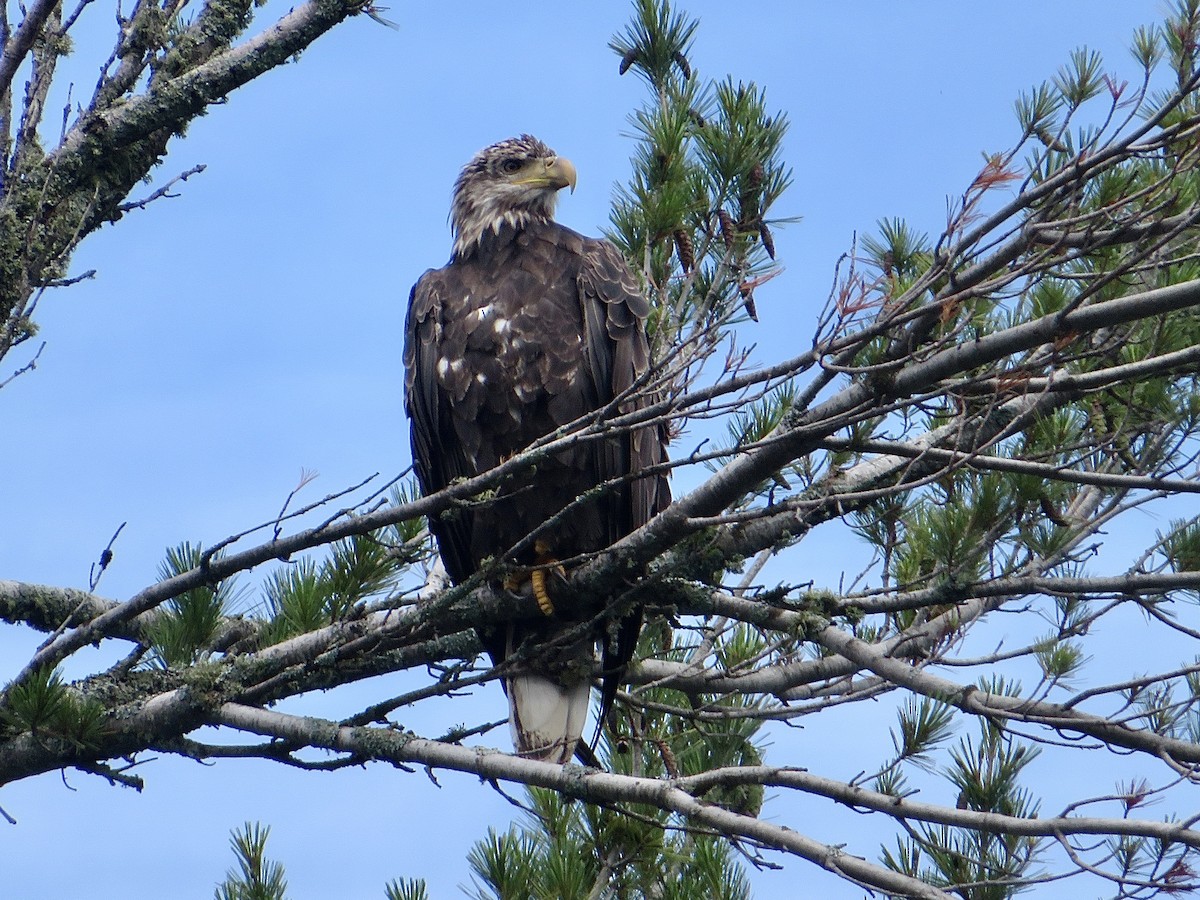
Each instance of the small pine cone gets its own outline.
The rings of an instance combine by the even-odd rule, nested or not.
[[[666,740],[659,739],[654,742],[656,745],[663,762],[664,766],[669,777],[674,778],[678,777],[679,771],[677,759]]]
[[[756,163],[750,171],[748,177],[749,185],[753,188],[757,188],[762,185],[765,179],[765,171],[762,163]]]
[[[761,217],[759,197],[760,192],[747,184],[738,199],[739,217],[739,223],[746,229],[754,228]]]
[[[1043,127],[1038,126],[1033,132],[1037,137],[1047,148],[1060,153],[1069,153],[1069,148],[1060,141],[1055,138],[1052,134]]]
[[[716,213],[720,226],[722,238],[728,250],[733,250],[736,242],[735,227],[733,220],[729,213],[723,209],[718,209]]]
[[[753,288],[747,283],[742,283],[739,287],[739,293],[742,297],[745,310],[750,318],[755,322],[759,322],[755,302],[753,295]]]
[[[619,68],[619,74],[624,75],[634,63],[637,59],[639,54],[637,47],[632,47],[626,51],[621,60]]]
[[[690,234],[686,229],[680,228],[673,232],[675,246],[680,263],[685,273],[691,272],[695,267],[694,245]]]
[[[676,51],[673,55],[673,59],[679,68],[683,76],[685,81],[690,80],[692,76],[692,71],[689,63],[684,54],[680,51]]]
[[[703,128],[707,125],[707,121],[699,111],[693,107],[689,107],[689,116],[698,128]]]
[[[1040,509],[1047,519],[1054,524],[1060,527],[1066,527],[1073,524],[1071,519],[1060,512],[1055,507],[1048,496],[1044,494],[1040,494],[1038,499]]]
[[[775,261],[776,255],[773,237],[766,222],[759,222],[759,232],[762,243],[768,254],[771,259]]]
[[[880,262],[881,268],[885,276],[892,277],[895,272],[896,265],[895,262],[895,256],[893,250],[889,249],[885,252]]]

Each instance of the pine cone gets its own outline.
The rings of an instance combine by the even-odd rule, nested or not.
[[[686,229],[681,228],[674,230],[673,235],[676,251],[681,265],[685,273],[691,272],[695,267],[694,245],[690,234]]]
[[[733,250],[736,242],[735,227],[732,217],[725,209],[717,209],[716,215],[720,224],[721,235],[727,249]]]
[[[772,260],[775,260],[776,256],[775,247],[772,235],[769,228],[765,222],[759,222],[759,233],[763,246]]]
[[[739,293],[742,297],[745,310],[748,315],[754,322],[759,322],[756,307],[753,295],[753,289],[749,283],[743,282],[739,287]]]
[[[673,59],[678,66],[685,80],[690,80],[692,76],[692,71],[689,63],[684,54],[680,51],[676,51],[673,55]]]

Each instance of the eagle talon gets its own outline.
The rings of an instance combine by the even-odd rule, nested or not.
[[[545,616],[550,617],[554,615],[555,609],[546,587],[546,569],[535,569],[530,574],[530,580],[534,596],[540,610]]]
[[[548,569],[544,568],[536,568],[529,574],[534,596],[541,612],[548,617],[553,616],[556,610],[547,590],[546,578]],[[551,545],[543,539],[538,539],[535,543],[534,550],[537,555],[535,560],[539,566],[550,566],[554,572],[565,578],[566,574],[565,570],[551,554]]]
[[[533,595],[538,605],[539,610],[547,617],[552,617],[556,611],[554,604],[550,597],[547,582],[547,568],[537,568],[517,574],[511,574],[504,578],[503,586],[508,592],[519,593],[527,580],[531,586]],[[553,564],[557,562],[551,558],[539,559],[538,564],[543,566]],[[565,577],[565,569],[559,565],[553,565],[553,570],[561,576]]]

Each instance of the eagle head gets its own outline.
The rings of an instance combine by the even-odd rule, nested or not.
[[[576,182],[576,170],[569,160],[559,157],[541,141],[529,134],[498,142],[479,151],[463,168],[455,184],[450,216],[456,258],[470,253],[489,231],[498,233],[504,225],[519,229],[534,221],[548,221],[552,218],[558,190],[569,186],[573,192]]]

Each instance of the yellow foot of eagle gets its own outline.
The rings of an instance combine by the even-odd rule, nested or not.
[[[545,541],[539,538],[535,543],[535,564],[540,567],[531,571],[526,575],[513,575],[505,579],[504,585],[506,589],[516,592],[527,577],[531,585],[533,594],[540,610],[546,617],[554,616],[555,609],[547,587],[547,573],[551,570],[565,578],[566,574],[565,570],[554,556],[550,554],[550,545]]]

